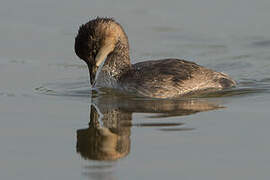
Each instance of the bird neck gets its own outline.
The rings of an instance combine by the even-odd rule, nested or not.
[[[117,79],[124,73],[130,69],[131,67],[130,57],[129,52],[129,47],[128,43],[123,43],[119,42],[115,47],[114,51],[111,52],[107,57],[102,68],[102,71]]]

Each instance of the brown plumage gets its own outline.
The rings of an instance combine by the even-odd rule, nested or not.
[[[156,98],[171,98],[209,91],[214,91],[235,86],[237,84],[228,75],[211,70],[198,65],[196,63],[178,59],[166,59],[142,62],[132,65],[130,62],[128,38],[120,24],[109,18],[96,18],[81,26],[75,41],[75,51],[78,56],[87,63],[89,69],[91,84],[97,87],[113,88],[126,93],[132,93],[140,96],[144,96]],[[101,68],[99,75],[96,77],[97,71],[100,66]]]

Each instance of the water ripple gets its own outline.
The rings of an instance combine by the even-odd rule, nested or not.
[[[48,83],[36,88],[35,87],[35,91],[41,94],[56,96],[75,97],[95,97],[106,94],[107,95],[115,95],[120,96],[122,95],[112,90],[106,89],[91,89],[89,85],[88,81],[80,81],[78,82],[68,82],[52,83]],[[196,95],[190,96],[193,97],[200,98],[223,97],[235,96],[251,94],[256,93],[268,93],[270,90],[270,78],[264,78],[259,80],[249,79],[240,79],[238,83],[236,88],[229,89],[213,92]],[[0,95],[8,95],[5,93],[1,92]]]
[[[60,82],[62,83],[48,83],[34,89],[39,93],[47,95],[59,96],[76,97],[91,97],[91,90],[89,86],[88,88],[88,83],[86,82],[70,82],[66,83]]]
[[[251,44],[252,46],[257,47],[269,47],[270,45],[270,40],[263,40],[259,41],[256,41]]]

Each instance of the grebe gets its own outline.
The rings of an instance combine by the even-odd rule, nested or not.
[[[81,25],[81,26],[75,39],[75,51],[78,57],[85,61],[88,67],[90,75],[90,82],[92,86],[99,87],[116,89],[125,93],[132,93],[139,96],[144,96],[154,98],[171,98],[193,94],[197,93],[215,91],[235,86],[237,83],[224,73],[216,72],[196,64],[196,63],[178,59],[171,59],[153,60],[132,64],[130,61],[128,38],[121,25],[111,18],[99,18],[99,17]],[[100,73],[96,73],[99,69]]]

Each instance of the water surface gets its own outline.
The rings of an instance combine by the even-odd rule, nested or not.
[[[1,144],[0,157],[0,179],[131,179],[239,179],[269,179],[270,153],[269,135],[270,75],[270,22],[269,0],[248,1],[240,0],[219,1],[207,0],[202,4],[194,0],[168,1],[94,1],[35,1],[31,0],[21,1],[3,1],[0,10],[0,83],[0,140]],[[122,24],[128,35],[130,40],[132,62],[169,57],[176,57],[194,61],[199,64],[231,75],[239,83],[236,88],[196,97],[170,100],[157,100],[145,98],[125,97],[113,93],[91,91],[89,85],[88,72],[84,63],[77,58],[73,50],[74,40],[78,26],[95,16],[113,16]]]

